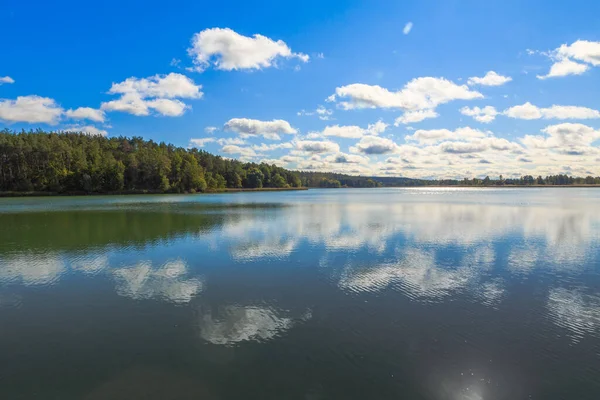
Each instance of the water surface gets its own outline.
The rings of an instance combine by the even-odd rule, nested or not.
[[[362,189],[177,196],[133,196],[0,199],[0,399],[376,399],[600,399],[600,189],[417,189]]]

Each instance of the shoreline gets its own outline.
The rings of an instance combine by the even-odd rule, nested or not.
[[[91,196],[109,196],[132,195],[189,195],[193,194],[197,195],[223,193],[254,192],[300,191],[310,189],[307,187],[299,187],[295,188],[228,188],[207,190],[203,192],[187,193],[166,192],[149,190],[141,190],[114,192],[104,192],[106,193],[93,192],[89,193],[85,192],[68,192],[64,193],[52,192],[0,192],[0,198],[29,197],[52,197]]]
[[[233,188],[213,189],[202,192],[188,193],[163,192],[159,191],[145,190],[100,193],[96,192],[89,193],[83,192],[70,192],[66,193],[50,192],[0,192],[0,198],[31,197],[51,197],[92,196],[110,196],[133,195],[187,195],[194,194],[198,195],[209,194],[250,192],[269,192],[292,191],[305,191],[311,189],[327,189],[331,190],[342,189],[372,189],[395,188],[459,188],[482,189],[518,189],[525,188],[529,189],[540,188],[548,189],[553,188],[600,188],[599,184],[575,184],[573,185],[498,185],[480,186],[458,185],[434,185],[412,186],[383,186],[371,188],[351,187],[330,188],[312,187],[278,188]]]

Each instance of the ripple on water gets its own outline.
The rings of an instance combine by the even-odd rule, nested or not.
[[[596,295],[585,294],[581,291],[576,289],[555,288],[550,290],[547,303],[548,314],[552,321],[569,331],[573,342],[577,343],[587,335],[598,336],[600,332],[600,297]]]

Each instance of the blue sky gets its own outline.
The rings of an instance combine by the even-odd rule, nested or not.
[[[535,1],[407,1],[306,1],[296,4],[277,2],[224,1],[218,3],[173,1],[169,2],[106,1],[92,7],[78,2],[22,2],[10,0],[0,4],[0,20],[5,32],[0,73],[0,126],[16,130],[38,128],[57,130],[82,129],[95,134],[135,136],[187,146],[199,146],[213,153],[249,161],[267,160],[292,169],[337,171],[355,174],[442,177],[567,173],[575,175],[600,175],[600,97],[600,3],[592,1],[559,2]]]

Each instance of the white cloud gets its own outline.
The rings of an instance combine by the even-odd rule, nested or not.
[[[389,125],[380,120],[376,122],[376,123],[368,125],[366,132],[372,135],[377,135],[381,133],[384,133],[387,128]]]
[[[544,118],[545,119],[589,119],[600,118],[600,111],[585,107],[575,106],[567,106],[553,105],[548,108],[540,108],[528,102],[525,104],[511,107],[503,112],[504,114],[512,118],[523,119],[527,119],[527,120]]]
[[[11,84],[15,82],[10,76],[3,76],[5,77],[0,77],[0,85],[5,84]]]
[[[481,141],[477,141],[473,142],[444,142],[439,145],[439,149],[444,153],[459,154],[464,154],[481,152],[487,149],[487,147],[485,143]]]
[[[522,147],[516,143],[508,141],[507,139],[494,137],[489,137],[483,141],[488,144],[491,149],[499,151],[511,151],[516,154],[521,154],[523,151]]]
[[[375,136],[365,136],[354,146],[350,148],[350,151],[354,153],[361,153],[369,155],[374,155],[391,153],[395,151],[399,147],[392,140]]]
[[[174,100],[170,99],[160,98],[146,101],[146,105],[150,108],[155,110],[162,115],[166,116],[170,116],[174,117],[183,115],[188,107],[186,104],[179,100]]]
[[[228,144],[235,145],[241,145],[246,144],[246,141],[244,139],[238,138],[221,138],[215,141],[218,143],[218,144],[223,146]]]
[[[204,131],[209,134],[213,134],[214,132],[218,130],[218,128],[214,126],[208,126],[204,128]]]
[[[335,125],[333,126],[328,126],[322,131],[322,135],[327,136],[332,136],[344,138],[358,138],[362,137],[366,133],[364,129],[358,126],[343,126]]]
[[[192,138],[194,139],[190,139],[190,145],[193,146],[202,148],[203,147],[208,143],[216,142],[216,139],[214,138]]]
[[[54,99],[32,95],[27,96],[19,96],[16,100],[4,99],[0,99],[0,120],[8,122],[20,122],[37,123],[56,124],[59,120],[63,113],[63,109],[57,104]]]
[[[593,42],[585,40],[578,40],[570,45],[563,44],[557,49],[557,53],[561,56],[571,58],[591,64],[594,66],[600,66],[600,42]]]
[[[545,75],[537,75],[537,79],[545,79],[553,77],[559,77],[571,75],[581,75],[589,69],[588,65],[579,63],[566,58],[560,60],[555,62],[551,67],[549,73]]]
[[[325,161],[336,164],[368,164],[369,162],[368,158],[356,154],[336,153],[338,154],[333,154],[325,158]]]
[[[470,116],[476,120],[483,123],[488,123],[492,122],[499,113],[497,111],[493,106],[486,106],[482,108],[477,107],[470,108],[466,106],[460,109],[461,114],[465,115]]]
[[[192,39],[192,47],[188,49],[188,53],[193,59],[195,70],[200,72],[205,70],[212,64],[218,69],[231,71],[241,69],[259,69],[274,66],[278,57],[289,58],[295,57],[304,62],[308,62],[310,56],[300,53],[293,53],[286,43],[281,40],[275,41],[258,33],[251,37],[241,35],[228,28],[213,28],[204,30],[194,35]]]
[[[197,85],[189,78],[183,75],[175,73],[171,73],[167,75],[155,75],[148,78],[139,78],[131,77],[120,83],[114,83],[108,93],[122,95],[119,99],[102,103],[101,110],[126,112],[138,116],[149,116],[149,110],[153,109],[161,115],[174,117],[183,115],[189,106],[175,98],[197,99],[202,97],[201,85]]]
[[[327,120],[331,118],[329,118],[333,113],[333,111],[322,106],[318,106],[316,110],[317,115],[318,115],[321,120]]]
[[[107,130],[103,130],[93,126],[88,125],[86,126],[72,126],[68,127],[63,130],[65,132],[80,132],[93,136],[107,136],[108,134]]]
[[[401,124],[417,123],[429,118],[436,118],[440,115],[432,109],[424,109],[426,110],[408,111],[401,116],[395,119],[394,126],[398,126]]]
[[[600,131],[586,125],[575,123],[561,123],[563,124],[551,125],[541,130],[549,136],[535,135],[537,136],[527,135],[520,141],[527,147],[533,149],[551,149],[557,153],[565,155],[574,155],[597,154],[599,149],[591,147],[592,143],[600,138]]]
[[[107,102],[103,102],[101,105],[101,110],[112,111],[125,112],[133,115],[140,116],[145,116],[149,115],[149,108],[146,102],[136,94],[127,94],[116,100],[112,100]]]
[[[409,34],[412,29],[413,25],[413,23],[412,22],[408,22],[404,27],[403,30],[403,34],[405,35]]]
[[[317,115],[319,119],[324,120],[330,120],[333,113],[333,110],[327,108],[321,105],[319,105],[315,111],[310,111],[302,110],[298,112],[297,113],[298,116],[310,116]]]
[[[141,78],[131,77],[120,83],[114,83],[109,91],[112,94],[136,94],[143,98],[188,98],[197,99],[203,96],[201,85],[196,85],[193,80],[181,74],[175,73],[171,73],[167,75],[162,75],[158,74],[147,78]]]
[[[389,125],[380,120],[375,123],[371,124],[365,129],[355,125],[343,126],[338,125],[328,126],[321,132],[310,132],[306,137],[310,139],[315,139],[323,136],[327,136],[344,138],[357,139],[367,135],[377,135],[384,132]]]
[[[81,119],[86,119],[91,120],[97,122],[105,122],[105,117],[104,112],[101,110],[88,107],[80,107],[74,110],[72,109],[66,110],[65,114],[67,118],[80,120]]]
[[[295,146],[291,143],[270,144],[268,145],[264,143],[259,144],[261,145],[252,145],[252,149],[256,151],[263,152],[268,152],[273,151],[279,149],[290,149],[294,147]]]
[[[340,148],[338,144],[330,141],[313,141],[306,140],[302,141],[296,141],[296,148],[301,151],[309,153],[313,153],[317,154],[324,153],[330,153],[339,152]]]
[[[272,140],[281,140],[279,134],[296,134],[297,130],[291,127],[288,121],[282,120],[263,121],[259,120],[244,118],[234,118],[226,122],[224,126],[225,130],[236,132],[243,137],[259,135]]]
[[[462,127],[453,131],[446,129],[418,130],[411,135],[404,136],[406,141],[416,141],[422,144],[432,144],[447,140],[451,141],[458,140],[469,140],[485,138],[488,134],[488,133],[468,127]]]
[[[394,92],[377,85],[353,84],[336,88],[336,93],[327,99],[335,102],[340,98],[348,98],[349,101],[343,101],[337,104],[344,109],[369,108],[395,108],[410,111],[433,109],[439,105],[454,100],[467,100],[484,97],[480,92],[470,90],[467,85],[458,85],[444,78],[420,77],[409,81],[401,90]]]
[[[580,75],[589,69],[589,63],[593,66],[600,66],[600,42],[595,42],[584,40],[578,40],[570,45],[564,44],[550,53],[539,52],[555,60],[548,74],[544,75],[537,75],[538,79],[544,79],[552,77],[558,77],[570,75]],[[531,54],[537,52],[531,52]],[[572,60],[580,61],[577,62]]]
[[[496,86],[500,86],[512,81],[512,77],[503,76],[498,74],[494,71],[488,71],[485,76],[481,77],[472,77],[468,78],[468,84],[471,85]]]
[[[238,145],[226,145],[222,147],[221,151],[222,153],[231,154],[240,154],[241,156],[248,157],[254,157],[257,155],[254,150],[250,148],[237,146]]]
[[[586,107],[574,106],[567,106],[553,105],[550,107],[541,109],[542,114],[545,119],[591,119],[600,118],[600,111],[592,109]]]
[[[528,120],[533,119],[538,119],[542,117],[542,114],[539,108],[535,106],[528,102],[526,104],[511,107],[503,112],[504,114],[511,118],[524,119]]]

